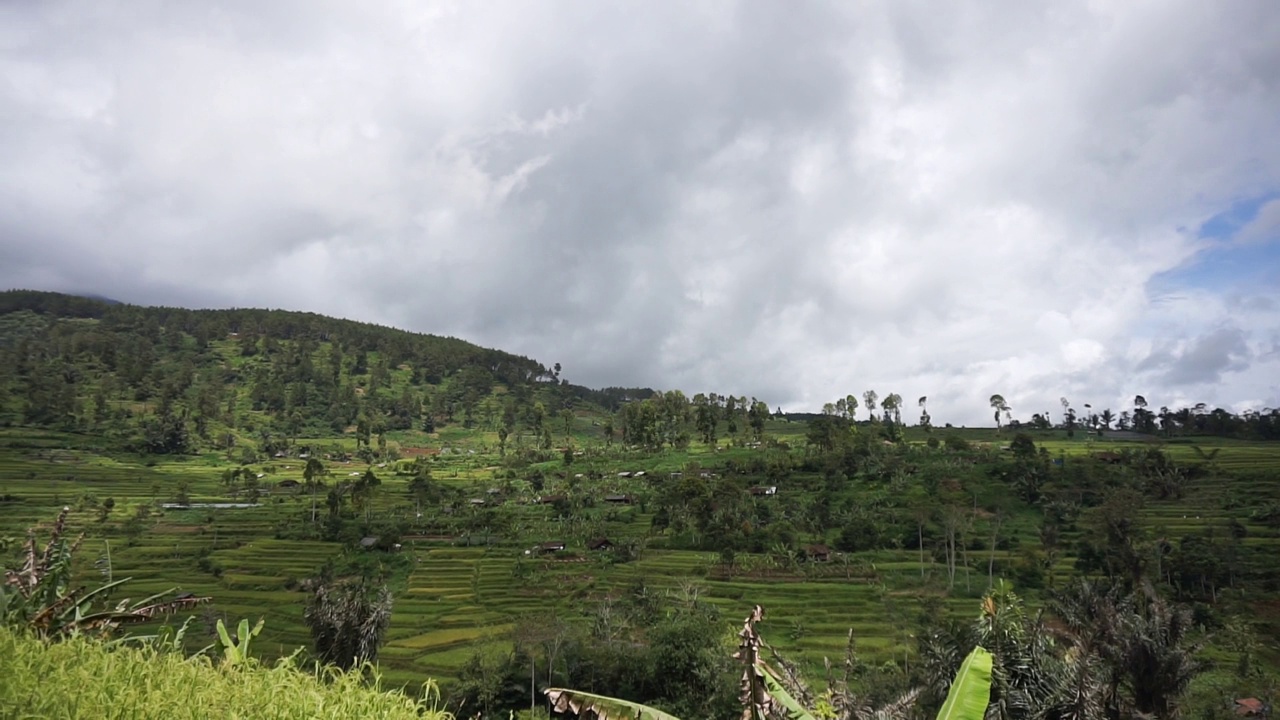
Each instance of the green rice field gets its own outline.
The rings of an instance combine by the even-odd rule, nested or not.
[[[600,455],[549,481],[542,492],[633,493],[640,502],[619,509],[599,503],[581,518],[558,519],[530,488],[499,480],[496,453],[471,452],[485,437],[453,438],[460,451],[436,456],[432,476],[467,497],[486,498],[489,487],[503,487],[488,528],[446,535],[427,529],[404,537],[396,564],[393,614],[379,662],[387,683],[416,686],[429,677],[448,683],[477,648],[508,646],[517,623],[553,616],[580,623],[597,602],[635,592],[696,594],[721,608],[726,632],[757,603],[767,610],[762,632],[779,650],[811,667],[842,655],[851,629],[860,655],[871,663],[904,658],[925,597],[938,598],[934,607],[961,618],[975,616],[989,565],[1003,569],[1036,541],[1036,515],[1018,511],[1007,520],[1013,546],[992,552],[977,543],[950,593],[942,583],[944,566],[909,549],[860,552],[824,563],[780,564],[761,554],[742,553],[728,569],[715,553],[668,549],[667,537],[651,530],[652,510],[643,501],[662,478],[693,461],[712,468],[726,457],[698,449],[655,455]],[[284,656],[311,642],[301,616],[307,595],[299,585],[327,563],[368,551],[351,542],[295,539],[310,520],[311,496],[280,485],[284,480],[302,481],[302,461],[283,457],[254,466],[264,493],[254,507],[200,508],[198,504],[245,502],[222,485],[222,472],[232,465],[219,454],[173,459],[134,457],[96,447],[93,438],[11,427],[0,431],[0,536],[11,559],[28,527],[48,527],[60,507],[71,507],[71,527],[86,534],[77,558],[84,576],[131,577],[127,592],[139,596],[173,588],[214,599],[195,615],[203,626],[215,619],[266,618],[260,649],[269,656]],[[1210,472],[1180,499],[1147,502],[1140,515],[1156,536],[1174,539],[1239,522],[1248,530],[1242,545],[1242,566],[1279,582],[1280,533],[1249,519],[1251,509],[1280,499],[1280,446],[1208,439],[1203,446],[1170,442],[1166,450],[1180,461],[1210,463]],[[368,511],[371,516],[419,523],[405,477],[394,475],[394,466],[373,467],[383,481]],[[635,561],[618,563],[586,547],[595,536],[638,539],[643,547]],[[1090,443],[1051,437],[1039,440],[1053,457],[1078,458],[1126,443]],[[330,483],[364,472],[366,464],[332,463]],[[526,550],[550,540],[565,541],[567,552],[544,558]],[[1063,579],[1074,571],[1070,550],[1058,557],[1053,571]],[[1280,637],[1280,618],[1260,613],[1261,626]],[[603,480],[573,482],[582,469],[602,470]],[[164,508],[184,487],[190,508]],[[618,478],[620,470],[646,470],[652,479]],[[1209,461],[1202,453],[1208,445],[1217,451]],[[834,533],[807,540],[831,542]],[[780,436],[798,431],[779,425]],[[1061,544],[1073,548],[1074,534]]]

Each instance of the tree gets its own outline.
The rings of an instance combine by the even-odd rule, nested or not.
[[[692,400],[695,427],[704,443],[712,446],[716,441],[716,432],[718,421],[718,409],[714,396],[710,398],[702,393],[697,393]]]
[[[767,404],[762,401],[752,400],[748,414],[749,423],[753,431],[754,437],[758,441],[763,438],[765,423],[770,414]]]
[[[304,620],[310,630],[317,654],[322,661],[348,670],[362,663],[375,661],[391,616],[392,596],[386,586],[373,587],[360,580],[318,584],[304,611]]]
[[[566,408],[560,411],[560,418],[564,425],[566,443],[569,442],[572,430],[572,426],[575,419],[575,413],[570,409]]]
[[[182,454],[190,451],[190,440],[184,417],[166,407],[155,417],[143,423],[143,444],[146,451],[155,454]]]
[[[368,468],[352,487],[352,496],[356,505],[365,512],[366,526],[369,522],[372,501],[381,482],[372,469]]]
[[[1134,399],[1134,408],[1132,416],[1133,420],[1133,429],[1138,432],[1150,433],[1154,431],[1154,416],[1147,408],[1149,403],[1143,395],[1136,395]]]
[[[324,484],[323,477],[328,475],[329,471],[319,459],[312,455],[308,459],[303,471],[304,485],[310,492],[312,497],[311,520],[315,525],[317,508],[316,503],[316,497],[319,490]]]
[[[921,408],[920,427],[928,431],[932,431],[931,418],[927,410],[927,396],[921,396],[918,400],[918,406]]]
[[[426,457],[417,457],[412,464],[413,477],[408,484],[407,491],[415,500],[415,512],[420,516],[423,503],[429,501],[440,501],[442,494],[440,486],[432,481],[430,462]]]
[[[891,393],[884,398],[881,405],[885,412],[885,417],[887,421],[892,414],[892,419],[895,424],[901,425],[900,409],[902,402],[901,396],[896,393]]]
[[[970,522],[970,518],[963,508],[953,505],[949,505],[943,508],[941,515],[942,525],[944,533],[943,544],[948,580],[948,589],[954,588],[957,565],[960,553],[964,547],[966,541],[964,536]]]
[[[1054,596],[1052,607],[1067,639],[1076,650],[1077,664],[1065,666],[1077,676],[1083,702],[1093,709],[1095,717],[1148,717],[1167,720],[1178,717],[1180,700],[1192,680],[1203,668],[1194,657],[1200,646],[1191,639],[1194,628],[1190,611],[1162,599],[1149,584],[1141,583],[1126,595],[1119,584],[1093,581],[1081,578]]]
[[[1004,397],[999,394],[993,394],[989,400],[990,407],[994,409],[994,417],[997,427],[997,432],[1001,432],[1001,414],[1009,412],[1009,407]]]
[[[869,415],[869,420],[874,421],[875,419],[874,411],[876,407],[876,403],[879,395],[873,390],[868,390],[863,393],[864,403]]]

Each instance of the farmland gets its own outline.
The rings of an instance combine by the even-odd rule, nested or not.
[[[298,583],[343,557],[392,563],[395,604],[380,661],[388,682],[413,686],[430,676],[448,683],[477,648],[509,647],[516,623],[553,617],[585,623],[595,603],[631,593],[698,593],[732,619],[760,603],[769,611],[763,629],[778,648],[815,669],[824,657],[840,657],[852,628],[860,656],[871,663],[905,659],[925,598],[955,617],[968,617],[986,587],[989,561],[1001,572],[1013,568],[1021,548],[1038,545],[1036,517],[1015,507],[1002,532],[1001,550],[975,549],[949,593],[944,584],[946,569],[934,552],[887,548],[842,553],[824,563],[796,561],[775,550],[738,553],[731,566],[716,552],[669,548],[673,533],[653,530],[653,508],[658,489],[678,467],[716,467],[727,456],[745,459],[764,450],[711,451],[696,447],[680,453],[606,453],[565,468],[547,462],[547,479],[542,494],[502,476],[497,457],[471,451],[485,441],[482,434],[450,443],[458,452],[432,455],[432,475],[462,498],[486,498],[486,506],[459,511],[488,514],[488,529],[454,521],[415,532],[416,512],[406,477],[373,465],[385,478],[369,514],[408,523],[400,553],[369,552],[350,540],[290,539],[309,517],[310,496],[300,489],[281,489],[280,482],[303,479],[297,458],[278,458],[252,466],[265,482],[256,507],[201,509],[198,504],[242,501],[220,479],[231,463],[214,454],[177,459],[133,457],[94,449],[93,438],[39,430],[11,429],[0,432],[0,537],[19,539],[26,527],[47,524],[62,505],[72,507],[72,526],[88,533],[80,554],[83,573],[132,577],[131,592],[147,594],[173,587],[214,598],[204,617],[267,618],[261,648],[278,657],[311,643],[301,615],[306,596]],[[1210,441],[1218,476],[1197,483],[1180,499],[1146,503],[1140,514],[1154,535],[1173,538],[1215,530],[1224,534],[1232,520],[1243,522],[1241,573],[1274,585],[1280,535],[1248,518],[1248,509],[1280,498],[1274,475],[1280,456],[1273,445]],[[1068,463],[1086,461],[1103,444],[1049,437],[1042,445]],[[629,563],[586,547],[594,536],[638,541],[644,546]],[[569,519],[533,499],[559,490],[595,500]],[[770,502],[804,505],[818,480],[796,472]],[[567,551],[542,557],[525,551],[546,540],[565,540]],[[1076,557],[1067,551],[1053,561],[1058,578],[1072,575]],[[797,539],[797,545],[835,542],[835,530],[820,530]],[[922,462],[946,457],[914,443],[900,450]],[[630,492],[635,501],[622,507],[603,507],[606,492]],[[795,426],[777,421],[768,428],[774,438],[795,438]],[[182,484],[191,509],[164,509]],[[341,461],[332,474],[363,473],[364,463]],[[624,468],[649,470],[652,481],[616,477]],[[1190,462],[1197,452],[1176,443],[1169,452]],[[871,502],[881,489],[869,482],[857,496]],[[577,474],[602,477],[568,488]],[[1223,593],[1247,601],[1251,587]],[[1264,628],[1277,632],[1276,617],[1262,617]],[[980,442],[990,431],[965,431]],[[412,438],[430,448],[434,437]]]

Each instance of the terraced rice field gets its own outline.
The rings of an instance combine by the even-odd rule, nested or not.
[[[638,508],[599,508],[592,524],[580,527],[553,519],[550,507],[512,504],[502,510],[510,529],[503,545],[462,547],[440,540],[405,540],[403,553],[411,558],[410,571],[398,592],[380,663],[390,683],[417,684],[428,677],[449,681],[478,646],[509,647],[511,631],[522,619],[556,616],[578,623],[596,602],[644,588],[653,593],[697,593],[723,610],[726,632],[757,603],[766,607],[765,636],[773,645],[812,667],[842,654],[851,628],[859,655],[872,663],[899,657],[920,612],[919,593],[938,595],[943,569],[925,555],[928,584],[922,589],[920,557],[914,549],[857,553],[847,568],[834,561],[820,568],[768,569],[764,557],[742,554],[738,562],[749,571],[726,572],[713,553],[647,549],[636,562],[613,565],[582,547],[590,532],[617,538],[646,536],[652,515]],[[33,525],[48,527],[60,506],[72,506],[71,526],[88,534],[78,559],[86,577],[109,570],[114,578],[133,577],[129,594],[137,596],[172,588],[215,598],[210,610],[195,613],[199,619],[267,618],[260,651],[281,656],[311,642],[301,617],[306,595],[293,587],[342,553],[359,552],[336,542],[282,539],[282,528],[309,521],[310,496],[278,488],[281,479],[301,480],[301,463],[285,460],[265,464],[262,485],[271,492],[252,508],[155,509],[186,482],[192,502],[234,501],[219,480],[226,461],[215,456],[155,463],[79,449],[85,438],[11,429],[0,432],[0,502],[0,537],[16,541]],[[1262,570],[1275,567],[1280,551],[1280,534],[1248,519],[1253,508],[1280,497],[1280,447],[1224,441],[1210,461],[1183,443],[1168,446],[1182,461],[1213,463],[1209,479],[1196,483],[1182,499],[1147,503],[1140,513],[1154,535],[1174,541],[1207,531],[1226,533],[1233,520],[1247,528],[1241,551],[1243,566]],[[971,588],[967,593],[962,569],[957,590],[941,601],[944,610],[962,617],[973,616],[986,581],[987,550],[971,549]],[[491,480],[493,460],[461,455],[440,463],[437,479],[472,492]],[[387,472],[372,513],[408,517],[414,512],[404,480]],[[567,562],[526,556],[525,549],[549,539],[566,539],[577,559]],[[1035,517],[1014,516],[1008,523],[1024,546],[1035,546]],[[1076,455],[1101,450],[1102,444],[1050,442],[1050,453]],[[1065,551],[1054,568],[1058,578],[1070,576],[1075,558]],[[1017,558],[1017,549],[996,551],[997,568]],[[104,522],[97,507],[108,497],[116,502]],[[335,467],[336,477],[364,469]],[[140,507],[150,514],[129,526]],[[1069,534],[1062,546],[1070,548],[1077,534]]]

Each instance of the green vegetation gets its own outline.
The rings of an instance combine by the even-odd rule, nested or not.
[[[75,637],[50,645],[0,626],[0,657],[4,657],[4,673],[0,680],[0,716],[97,720],[110,719],[147,720],[238,718],[286,719],[431,718],[446,720],[451,716],[437,708],[432,688],[428,687],[419,699],[386,690],[359,673],[328,671],[319,678],[286,660],[271,667],[214,664],[206,655],[190,658],[149,647],[109,647],[84,637]]]
[[[931,417],[920,397],[921,421],[911,426],[898,393],[848,395],[813,415],[780,415],[758,399],[716,394],[578,388],[534,361],[452,340],[299,313],[138,308],[43,293],[0,293],[0,558],[20,575],[31,553],[24,532],[83,539],[46,598],[5,588],[9,624],[25,624],[64,596],[57,618],[81,623],[95,612],[119,612],[123,632],[158,633],[160,605],[184,597],[171,623],[189,620],[185,651],[219,643],[217,622],[264,617],[253,652],[269,661],[295,653],[351,667],[374,658],[387,686],[414,688],[433,677],[458,716],[537,709],[542,688],[563,687],[650,704],[681,717],[718,717],[740,711],[728,621],[760,604],[770,609],[760,628],[812,689],[802,705],[846,718],[856,708],[889,708],[912,692],[912,713],[935,712],[966,653],[980,643],[995,655],[994,695],[1024,691],[1000,670],[1002,659],[1045,650],[1043,676],[1062,675],[1063,628],[1072,628],[1070,599],[1084,580],[1117,622],[1109,633],[1091,635],[1099,664],[1070,666],[1110,693],[1107,708],[1163,715],[1230,711],[1233,698],[1275,695],[1266,678],[1280,676],[1280,483],[1280,414],[1168,408],[1076,413],[1066,402],[1060,423],[1038,414],[1020,423],[1001,395],[991,396],[996,428],[952,428]],[[1032,610],[998,626],[1027,639],[1055,635],[1051,645],[989,641],[972,625],[973,609],[1010,586]],[[1136,679],[1115,670],[1138,657],[1185,658],[1168,705],[1139,703]],[[1172,649],[1141,641],[1171,621],[1179,633]],[[1030,694],[999,712],[1011,718],[1047,697]]]

